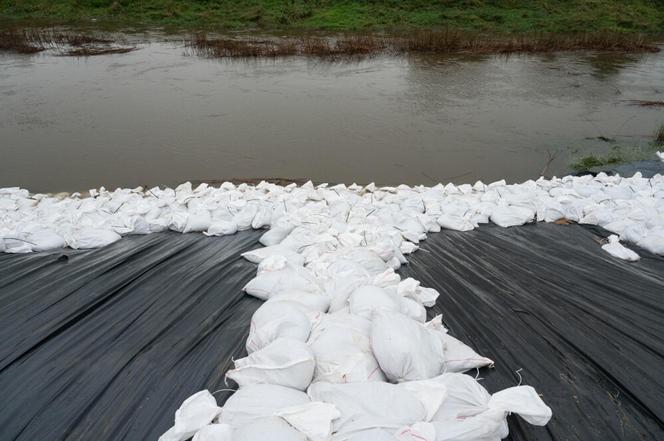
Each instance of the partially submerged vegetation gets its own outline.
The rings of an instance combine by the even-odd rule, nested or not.
[[[656,146],[664,146],[664,124],[662,124],[657,130],[655,133],[655,140],[654,142]]]
[[[93,20],[128,25],[144,24],[199,29],[203,27],[218,29],[297,29],[342,31],[424,29],[449,27],[466,30],[501,33],[546,32],[562,33],[573,32],[636,32],[659,33],[664,29],[664,6],[660,0],[503,0],[370,0],[360,1],[338,0],[68,0],[0,0],[0,18],[24,20],[45,19],[57,24],[69,24]]]
[[[197,55],[214,58],[235,57],[260,57],[307,56],[333,57],[344,56],[366,56],[384,53],[398,54],[403,53],[463,53],[488,54],[535,53],[594,49],[606,51],[637,52],[656,52],[660,49],[646,37],[639,35],[614,35],[609,33],[568,35],[544,34],[500,36],[489,36],[474,32],[447,29],[438,31],[417,31],[407,34],[396,34],[354,33],[330,37],[312,36],[286,37],[270,39],[211,37],[204,33],[199,33],[192,37],[185,45]]]
[[[664,145],[664,123],[655,132],[653,141],[647,145],[629,148],[625,148],[618,145],[613,145],[608,152],[601,154],[589,154],[576,158],[570,166],[574,171],[579,172],[598,170],[608,167],[630,162],[644,160],[650,160],[654,159],[654,154],[657,149]]]
[[[86,56],[119,53],[126,53],[136,49],[133,47],[118,47],[113,44],[113,40],[79,33],[65,32],[38,29],[23,29],[19,30],[0,31],[0,51],[4,51],[25,54],[32,54],[48,50],[55,50],[59,55],[76,56]]]
[[[642,107],[664,107],[664,101],[642,100],[631,100],[627,102],[631,103],[630,104]]]

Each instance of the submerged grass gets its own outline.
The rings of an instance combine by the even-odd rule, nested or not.
[[[120,47],[112,46],[113,40],[85,34],[66,32],[61,32],[45,29],[23,29],[19,30],[0,31],[0,51],[12,52],[26,54],[32,54],[48,50],[57,50],[59,55],[72,56],[86,56],[119,53],[126,53],[135,50],[135,47]]]
[[[612,146],[609,152],[602,154],[595,154],[585,155],[577,158],[569,165],[573,170],[577,172],[600,170],[604,167],[611,166],[636,161],[653,159],[655,150],[664,145],[664,123],[655,131],[653,141],[647,145],[629,148],[625,148],[617,145]]]
[[[539,34],[492,37],[474,32],[447,29],[436,31],[419,31],[407,34],[389,35],[372,33],[339,35],[332,37],[306,36],[263,40],[249,39],[213,38],[204,33],[195,34],[186,44],[195,54],[213,58],[236,57],[277,57],[294,55],[328,57],[351,56],[367,56],[385,53],[473,53],[488,54],[537,53],[559,51],[593,50],[629,52],[658,52],[659,48],[645,36],[626,34],[614,35],[606,33],[569,35]]]
[[[659,147],[664,145],[664,124],[663,124],[656,130],[655,135],[654,144]]]

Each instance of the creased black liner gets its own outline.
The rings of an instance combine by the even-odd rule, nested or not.
[[[261,302],[241,293],[242,286],[255,275],[255,266],[243,260],[238,254],[257,247],[258,231],[211,239],[199,234],[170,233],[128,237],[100,250],[0,256],[0,440],[78,440],[82,441],[155,440],[172,425],[174,412],[189,395],[204,388],[214,391],[225,388],[223,374],[243,352],[251,317]],[[516,441],[557,440],[664,440],[664,260],[640,250],[642,261],[626,264],[601,251],[595,240],[606,232],[575,226],[540,224],[508,229],[486,226],[474,231],[431,234],[401,273],[439,290],[442,295],[430,314],[442,312],[450,332],[496,362],[496,369],[482,369],[483,383],[491,392],[518,384],[517,368],[525,383],[535,387],[555,413],[547,428],[534,427],[510,417],[511,439]],[[215,394],[222,404],[229,392]]]

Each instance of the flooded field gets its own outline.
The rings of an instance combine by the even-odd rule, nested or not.
[[[264,60],[214,60],[190,54],[180,41],[138,44],[135,52],[91,57],[63,57],[47,52],[29,55],[0,53],[0,186],[23,186],[35,191],[71,191],[99,187],[175,184],[183,181],[265,177],[310,178],[316,181],[398,184],[489,181],[505,178],[511,181],[569,173],[573,158],[592,153],[605,154],[617,145],[626,150],[649,144],[664,119],[663,107],[634,105],[631,100],[664,101],[664,53],[623,55],[594,53],[566,53],[512,56],[383,56],[361,60],[331,61],[299,57]]]

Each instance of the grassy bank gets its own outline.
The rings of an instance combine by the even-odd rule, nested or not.
[[[664,0],[386,0],[363,0],[350,1],[328,0],[0,0],[0,18],[22,20],[46,20],[53,24],[69,24],[93,20],[128,25],[138,24],[192,28],[341,30],[416,29],[447,27],[465,30],[502,33],[541,32],[558,33],[599,31],[661,33],[664,28]]]

